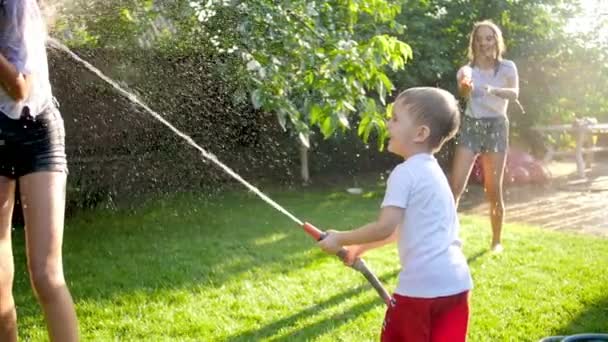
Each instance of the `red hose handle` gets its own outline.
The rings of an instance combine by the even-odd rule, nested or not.
[[[309,235],[317,241],[319,241],[323,239],[326,235],[326,233],[317,228],[311,224],[307,222],[303,223],[303,228],[308,235]]]

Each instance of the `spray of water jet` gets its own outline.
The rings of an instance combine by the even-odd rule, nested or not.
[[[213,154],[209,152],[196,143],[192,138],[181,131],[174,126],[159,114],[148,106],[135,95],[122,87],[98,69],[80,57],[59,41],[53,38],[49,38],[48,43],[51,47],[58,49],[66,53],[75,60],[109,84],[130,101],[140,106],[148,113],[167,127],[177,135],[183,139],[190,145],[200,151],[203,157],[215,164],[258,196],[267,203],[282,213],[301,226],[303,222],[273,200],[256,187],[245,180],[233,170],[222,162]]]

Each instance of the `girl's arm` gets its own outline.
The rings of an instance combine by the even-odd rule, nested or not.
[[[5,40],[3,48],[0,54],[0,84],[7,94],[17,102],[26,99],[29,95],[31,89],[32,77],[30,76],[33,59],[30,47],[35,43],[34,39],[40,34],[38,25],[33,25],[31,14],[37,10],[35,2],[25,1],[10,1],[3,6],[6,6],[2,33]]]
[[[486,90],[488,94],[500,97],[504,99],[513,100],[517,100],[519,95],[519,80],[517,68],[513,62],[512,64],[513,71],[511,75],[507,76],[507,82],[506,87],[492,87],[488,86]]]
[[[519,88],[504,88],[488,87],[487,92],[489,94],[500,97],[504,99],[513,100],[517,100],[518,98],[519,92]]]
[[[8,61],[4,55],[0,54],[0,85],[12,99],[18,102],[28,98],[31,87],[31,77],[28,75],[24,75],[18,72],[15,66],[9,61]]]

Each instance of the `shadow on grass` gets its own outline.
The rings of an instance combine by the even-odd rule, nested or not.
[[[597,302],[591,303],[581,312],[565,326],[559,329],[556,334],[559,335],[568,335],[584,333],[601,333],[608,334],[608,295]]]
[[[476,262],[477,260],[478,259],[487,254],[489,251],[488,249],[484,249],[479,251],[467,258],[467,262],[468,264],[472,264]]]
[[[298,321],[308,318],[324,310],[340,303],[365,291],[374,291],[368,283],[357,287],[334,296],[325,301],[310,307],[295,314],[276,321],[261,328],[249,330],[228,338],[224,341],[229,342],[251,341],[269,338],[278,333],[281,329],[295,325]],[[351,317],[355,317],[379,305],[385,305],[379,298],[374,300],[359,304],[353,307],[346,312],[335,315],[330,318],[307,326],[282,337],[273,339],[273,341],[292,341],[298,337],[304,337],[308,338],[322,334],[345,322]],[[399,270],[378,277],[383,283],[393,278],[398,274]]]
[[[383,304],[381,301],[372,300],[364,303],[358,304],[351,308],[346,312],[332,316],[328,319],[309,325],[302,329],[298,329],[287,335],[273,340],[275,341],[290,342],[296,339],[310,341],[310,337],[317,336],[323,333],[333,330],[338,326],[348,322],[349,318],[357,317],[375,307]],[[380,321],[376,330],[380,331]]]
[[[64,262],[68,284],[76,301],[86,300],[105,301],[125,294],[141,291],[147,293],[158,290],[192,288],[218,288],[255,270],[277,274],[287,274],[295,269],[307,267],[318,259],[326,257],[299,227],[256,197],[242,193],[230,193],[218,197],[208,198],[189,196],[165,199],[131,211],[96,210],[76,216],[67,221],[64,239]],[[369,213],[376,213],[368,200],[351,196],[319,192],[297,194],[289,193],[277,195],[278,201],[297,214],[306,213],[320,225],[344,226],[367,221]],[[14,231],[15,275],[14,293],[20,307],[20,319],[37,318],[40,313],[31,291],[25,266],[25,244],[23,231]]]

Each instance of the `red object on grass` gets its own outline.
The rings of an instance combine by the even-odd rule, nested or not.
[[[505,178],[511,183],[521,184],[525,184],[530,182],[530,174],[526,168],[522,165],[518,165],[513,167],[507,168],[505,171]]]
[[[528,165],[527,167],[530,174],[531,182],[536,183],[544,183],[550,180],[551,174],[547,167],[539,161],[535,161],[535,162]]]
[[[510,149],[507,155],[507,159],[505,167],[504,182],[506,184],[523,184],[532,183],[541,184],[550,180],[551,176],[550,172],[543,163],[527,153],[516,149]],[[475,161],[471,172],[470,179],[479,184],[483,184],[484,180],[483,171],[483,167],[479,156]]]
[[[482,164],[481,162],[481,158],[477,157],[474,163],[473,167],[471,171],[470,179],[474,181],[479,184],[483,184],[484,181]]]

